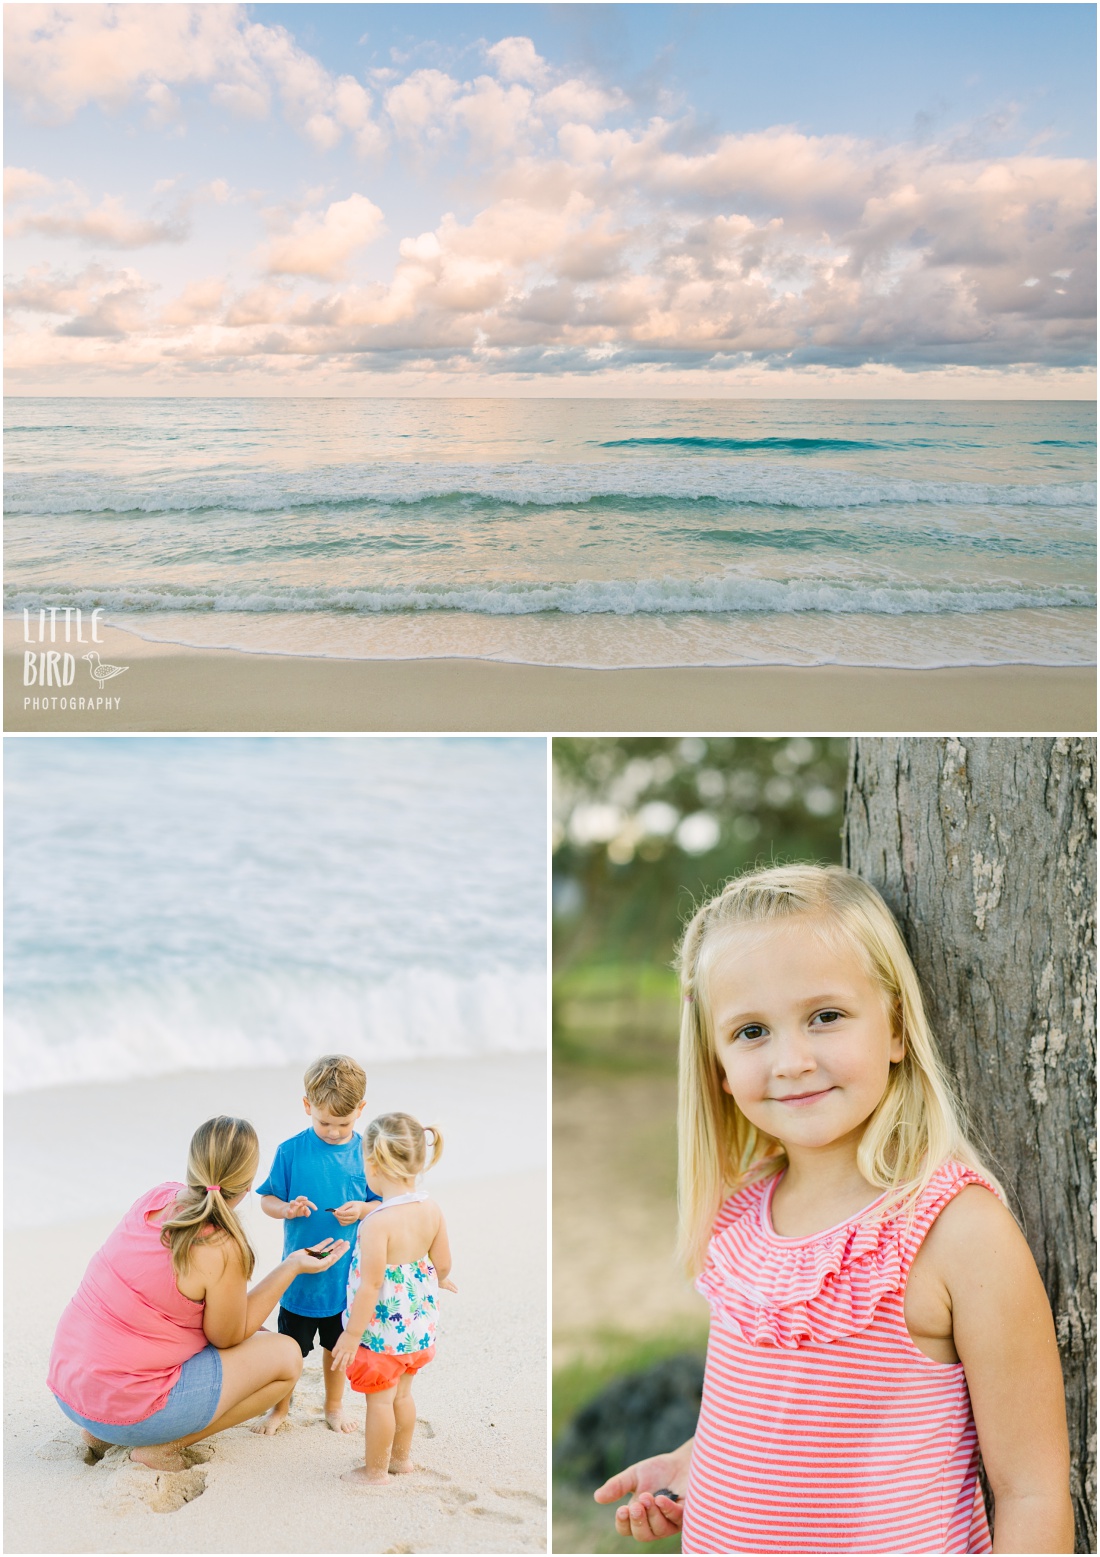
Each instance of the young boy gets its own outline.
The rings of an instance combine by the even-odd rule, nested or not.
[[[366,1184],[361,1137],[353,1128],[364,1107],[366,1079],[364,1070],[346,1055],[326,1055],[306,1070],[304,1106],[311,1125],[278,1147],[267,1179],[256,1188],[265,1214],[284,1221],[284,1257],[295,1250],[313,1246],[326,1237],[338,1237],[367,1214],[369,1202],[379,1199]],[[359,1426],[343,1417],[344,1373],[333,1369],[331,1351],[341,1334],[352,1248],[330,1270],[296,1278],[283,1295],[278,1316],[278,1332],[295,1337],[305,1358],[319,1338],[322,1350],[326,1423],[333,1431],[352,1432]],[[291,1396],[285,1397],[252,1430],[273,1434],[289,1412]]]

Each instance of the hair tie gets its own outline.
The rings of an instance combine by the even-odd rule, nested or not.
[[[208,1185],[206,1187],[207,1193],[221,1192],[221,1185]]]

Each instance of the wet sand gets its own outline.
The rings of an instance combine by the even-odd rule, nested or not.
[[[18,732],[243,731],[786,732],[997,732],[1065,733],[1096,729],[1096,672],[1092,667],[1055,668],[1026,666],[915,671],[832,667],[697,668],[593,670],[466,660],[346,660],[246,653],[149,642],[121,629],[102,627],[101,661],[127,668],[98,687],[81,657],[87,646],[73,645],[76,675],[70,687],[25,685],[22,621],[5,620],[5,729]]]

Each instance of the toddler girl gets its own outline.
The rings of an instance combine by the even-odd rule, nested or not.
[[[411,1389],[413,1375],[434,1357],[438,1289],[457,1290],[449,1278],[451,1258],[444,1218],[438,1206],[416,1187],[417,1176],[438,1161],[443,1145],[438,1129],[426,1130],[407,1113],[390,1113],[374,1119],[363,1134],[363,1151],[368,1188],[381,1198],[362,1222],[349,1276],[344,1329],[332,1352],[333,1368],[345,1369],[352,1389],[366,1395],[365,1465],[349,1473],[349,1478],[384,1485],[388,1475],[412,1471],[410,1453],[416,1415]],[[430,1160],[426,1139],[432,1137]]]
[[[875,890],[843,869],[791,865],[736,879],[694,916],[683,939],[679,1126],[682,1253],[712,1311],[702,1407],[694,1440],[616,1475],[594,1494],[599,1502],[631,1497],[616,1513],[618,1533],[649,1542],[681,1528],[684,1552],[1072,1552],[1064,1396],[1051,1313],[1034,1261],[994,1178],[968,1140],[926,1018],[917,977],[890,913]],[[979,1446],[995,1501],[996,1548],[992,1547],[978,1478]]]

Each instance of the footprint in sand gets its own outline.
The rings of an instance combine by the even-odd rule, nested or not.
[[[437,1496],[444,1505],[454,1505],[454,1508],[475,1502],[477,1497],[476,1493],[456,1488],[447,1488],[438,1490]]]
[[[82,1459],[89,1464],[96,1464],[96,1458],[83,1442],[63,1436],[58,1436],[39,1445],[34,1451],[37,1457],[49,1461],[63,1461]]]
[[[475,1504],[466,1509],[467,1513],[501,1523],[513,1525],[520,1525],[525,1522],[521,1516],[493,1510]]]
[[[207,1471],[196,1466],[179,1472],[153,1471],[127,1459],[111,1467],[111,1479],[105,1502],[115,1512],[134,1512],[144,1507],[155,1513],[174,1513],[206,1491]]]
[[[494,1495],[502,1498],[526,1502],[543,1509],[547,1506],[547,1499],[537,1494],[523,1490],[492,1488]]]
[[[422,1418],[417,1420],[416,1431],[425,1437],[430,1439],[435,1437],[434,1430],[430,1422]]]

